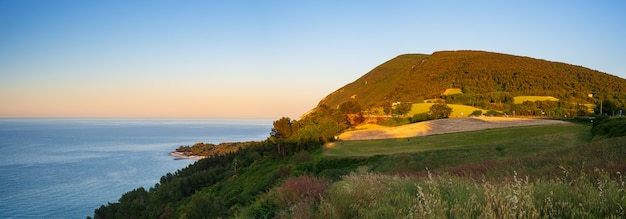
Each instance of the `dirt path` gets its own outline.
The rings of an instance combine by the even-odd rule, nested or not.
[[[340,140],[359,140],[374,139],[397,138],[403,138],[439,134],[472,131],[488,129],[521,126],[543,125],[562,124],[568,124],[568,122],[553,120],[534,119],[514,118],[492,117],[477,117],[473,118],[457,118],[434,120],[394,127],[388,127],[369,124],[357,127],[354,131],[345,132],[338,136]]]

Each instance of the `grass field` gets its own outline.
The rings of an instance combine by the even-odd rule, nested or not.
[[[476,149],[487,146],[492,147],[496,146],[508,149],[510,155],[536,150],[538,151],[551,149],[559,146],[572,144],[587,141],[591,138],[588,126],[575,124],[561,125],[531,126],[496,129],[480,131],[445,134],[419,137],[395,139],[364,140],[335,142],[326,146],[326,155],[335,156],[344,156],[367,157],[367,156],[406,153],[457,148],[471,148]]]
[[[458,117],[466,117],[470,115],[473,111],[478,110],[482,110],[484,114],[486,112],[488,111],[482,109],[470,106],[455,104],[447,104],[449,107],[453,109],[452,113],[450,116],[451,118]],[[412,104],[412,110],[406,115],[411,115],[423,113],[426,113],[430,111],[430,107],[435,104],[433,103],[415,103],[417,104]]]
[[[314,152],[309,162],[300,162],[293,169],[297,171],[309,169],[318,175],[296,173],[291,175],[298,177],[286,180],[259,198],[243,218],[276,212],[266,217],[291,218],[624,218],[626,204],[625,173],[626,137],[592,140],[589,125],[569,124],[518,127],[411,138],[364,141],[348,141],[327,146],[323,154],[319,151]],[[324,177],[338,175],[330,180]]]
[[[450,95],[459,94],[463,94],[462,89],[460,88],[450,88],[446,89],[443,93],[443,95]]]
[[[328,184],[315,177],[299,177],[296,182],[286,182],[265,199],[289,203],[279,214],[285,218],[624,218],[626,202],[625,178],[622,173],[626,171],[623,161],[626,154],[625,137],[591,141],[590,126],[577,124],[511,128],[425,137],[422,141],[401,139],[346,142],[342,145],[326,149],[328,155],[348,146],[357,146],[342,156],[323,156],[327,159],[345,160],[357,153],[365,153],[367,157],[354,172]],[[364,147],[398,154],[371,156],[379,152],[358,151]],[[405,153],[406,146],[419,148]],[[301,197],[297,201],[291,197]]]
[[[522,104],[527,101],[558,101],[560,100],[556,98],[551,96],[517,96],[513,98],[514,100],[514,104]]]

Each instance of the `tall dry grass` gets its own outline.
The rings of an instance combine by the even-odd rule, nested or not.
[[[619,173],[614,173],[612,178],[610,173],[597,169],[590,173],[573,174],[564,167],[561,176],[553,179],[532,181],[525,177],[514,174],[512,178],[501,181],[479,181],[447,175],[422,178],[403,177],[377,174],[351,174],[329,187],[320,201],[315,214],[308,216],[318,218],[599,218],[626,218],[626,179]]]

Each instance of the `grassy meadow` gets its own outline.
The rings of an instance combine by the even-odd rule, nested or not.
[[[514,104],[522,104],[527,101],[558,101],[560,100],[556,98],[551,96],[515,96],[514,98],[513,96],[514,102]]]
[[[445,90],[442,94],[443,95],[448,95],[463,94],[462,89],[460,88],[449,88]]]
[[[344,142],[343,147],[326,148],[323,154],[312,153],[314,162],[344,164],[335,168],[351,168],[351,173],[333,181],[315,174],[303,174],[285,181],[265,193],[249,208],[243,209],[240,218],[264,216],[283,218],[622,218],[626,217],[626,177],[622,175],[626,170],[626,137],[592,140],[588,125],[573,124],[565,125],[521,127],[413,138],[409,142],[405,139],[396,139],[365,141]],[[393,154],[370,151],[362,152],[363,148],[385,149]],[[357,153],[368,158],[353,158]],[[417,147],[414,151],[406,152],[409,147]]]
[[[446,104],[453,110],[450,116],[449,115],[450,118],[461,117],[467,117],[474,111],[479,110],[483,111],[484,114],[488,111],[482,109],[470,106],[457,104]],[[433,103],[415,103],[417,104],[412,104],[412,108],[411,111],[406,115],[411,115],[430,112],[430,107],[435,104]]]
[[[398,139],[335,142],[334,148],[315,143],[309,145],[291,145],[302,148],[286,156],[275,152],[275,145],[268,142],[260,142],[232,153],[205,158],[177,172],[162,177],[160,183],[149,189],[139,188],[123,195],[118,203],[110,203],[95,210],[97,218],[626,218],[626,118],[595,117],[593,125],[584,120],[566,124],[516,127]]]
[[[577,124],[569,124],[567,125],[529,126],[521,127],[516,127],[469,132],[455,133],[395,139],[364,140],[335,142],[326,145],[326,155],[331,156],[344,156],[365,157],[377,155],[384,155],[402,153],[410,153],[437,150],[459,148],[470,148],[477,150],[494,146],[500,147],[507,150],[510,156],[515,156],[520,154],[552,149],[560,146],[566,144],[585,142],[591,139],[588,126]]]

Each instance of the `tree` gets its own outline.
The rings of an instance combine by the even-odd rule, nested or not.
[[[611,116],[615,114],[617,111],[618,113],[620,109],[614,101],[607,99],[606,99],[596,103],[596,107],[594,109],[594,113],[596,113],[598,115],[607,115]]]
[[[434,119],[447,118],[452,112],[452,108],[448,107],[447,104],[443,103],[439,103],[432,105],[430,108],[430,112]]]
[[[344,114],[356,114],[362,111],[362,109],[360,105],[355,101],[349,101],[351,102],[346,102],[342,103],[339,107],[340,112],[341,112]]]
[[[410,112],[412,108],[412,104],[407,102],[403,102],[399,104],[397,104],[395,109],[394,112],[399,115],[404,115]]]
[[[282,118],[273,122],[273,127],[270,134],[273,139],[274,139],[277,146],[278,153],[283,156],[286,156],[286,149],[282,143],[287,139],[293,134],[292,124],[293,124],[292,120],[288,117],[282,117]]]
[[[392,104],[391,102],[385,100],[378,102],[376,105],[376,107],[379,107],[383,109],[383,113],[386,115],[388,115],[392,114],[393,111]]]

